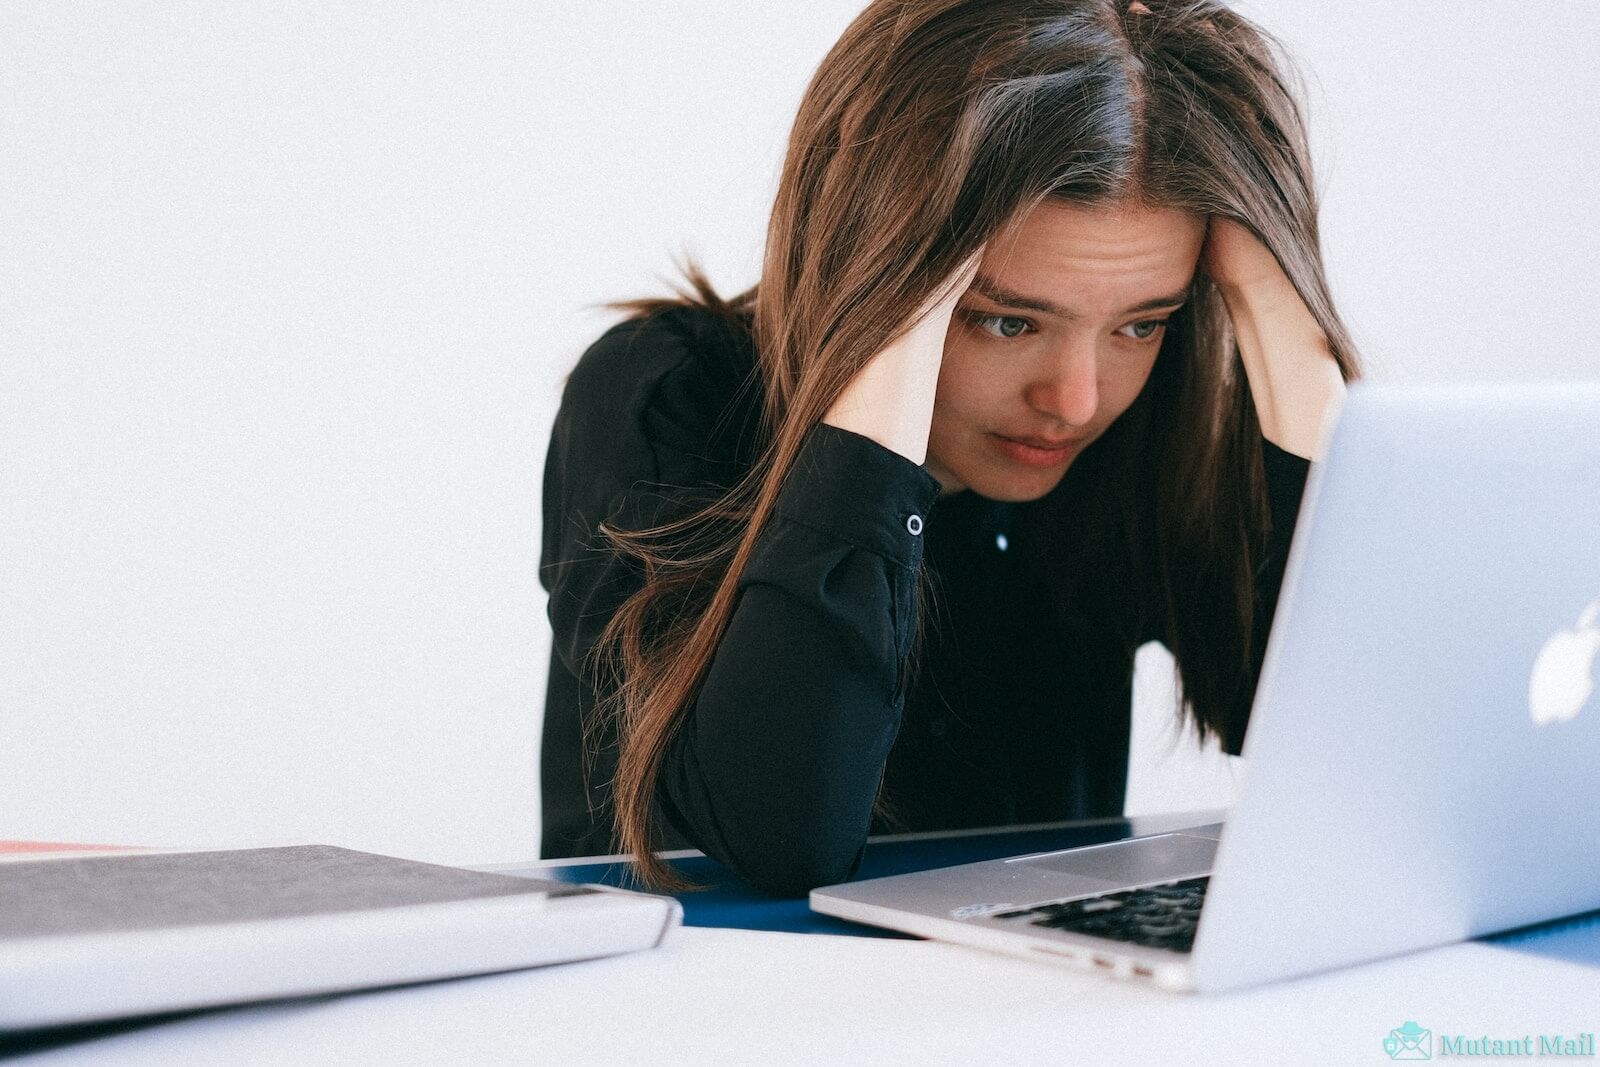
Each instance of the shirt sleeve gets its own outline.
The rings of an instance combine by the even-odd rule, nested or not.
[[[903,707],[905,661],[914,632],[915,587],[922,554],[921,523],[938,492],[938,482],[916,463],[860,435],[820,423],[809,431],[737,587],[734,610],[703,680],[665,755],[656,793],[661,812],[686,839],[761,889],[789,896],[854,875],[869,831],[873,803]],[[587,383],[569,383],[546,465],[544,579],[557,658],[576,674],[613,613],[643,582],[639,568],[611,552],[597,533],[597,518],[634,530],[684,515],[716,498],[717,486],[695,483],[694,472],[707,468],[685,419],[617,418],[581,400]],[[671,423],[673,433],[647,434],[645,427]]]
[[[821,423],[810,431],[738,585],[738,601],[694,705],[669,751],[660,789],[664,810],[684,834],[760,888],[790,896],[853,876],[870,828],[873,803],[904,707],[904,666],[914,631],[915,586],[922,553],[921,523],[939,488],[921,467],[864,437]]]
[[[1266,550],[1255,572],[1256,588],[1255,615],[1253,629],[1252,692],[1259,680],[1265,656],[1265,648],[1275,614],[1293,535],[1310,468],[1310,461],[1280,448],[1269,440],[1262,438],[1264,472],[1268,491],[1271,523]],[[1229,755],[1240,755],[1242,743],[1238,745],[1225,745]]]

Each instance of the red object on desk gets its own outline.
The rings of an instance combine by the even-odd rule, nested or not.
[[[143,846],[131,846],[73,843],[62,843],[27,841],[8,841],[0,840],[0,854],[14,853],[82,851],[88,852],[107,851],[131,851],[142,850]]]

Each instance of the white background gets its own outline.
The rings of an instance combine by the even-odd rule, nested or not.
[[[37,3],[0,6],[0,837],[222,844],[311,839],[454,863],[532,857],[538,845],[537,747],[549,639],[537,571],[541,462],[562,376],[611,318],[593,303],[661,291],[675,255],[696,254],[726,293],[753,283],[783,144],[804,84],[860,2],[588,4]],[[1291,45],[1308,74],[1332,286],[1374,378],[1516,380],[1600,375],[1592,334],[1599,77],[1588,53],[1600,34],[1600,10],[1588,3],[1260,3],[1242,6]],[[1130,813],[1226,804],[1237,771],[1171,732],[1170,659],[1155,645],[1141,653]]]

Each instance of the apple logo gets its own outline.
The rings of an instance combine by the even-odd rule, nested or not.
[[[1574,630],[1557,632],[1546,642],[1535,659],[1529,683],[1529,713],[1536,725],[1574,719],[1594,690],[1593,665],[1600,647],[1600,599],[1583,609]]]

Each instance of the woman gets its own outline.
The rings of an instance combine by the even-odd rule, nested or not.
[[[1359,362],[1330,299],[1318,248],[1316,199],[1302,118],[1269,38],[1218,3],[1104,0],[878,0],[851,24],[808,87],[791,137],[757,286],[725,302],[691,265],[692,295],[614,305],[633,313],[586,351],[566,386],[545,469],[543,574],[555,634],[542,755],[546,857],[629,850],[645,880],[667,889],[683,885],[650,849],[694,845],[770,892],[792,894],[852,876],[869,830],[939,829],[1121,814],[1126,781],[1133,650],[1158,639],[1175,654],[1184,711],[1233,754],[1240,748],[1307,468]]]

